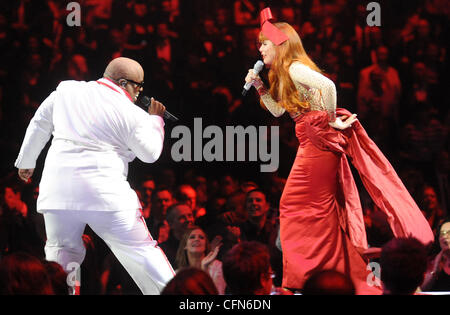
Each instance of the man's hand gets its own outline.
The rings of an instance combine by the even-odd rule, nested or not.
[[[151,115],[158,115],[162,117],[165,111],[165,106],[161,103],[158,101],[156,101],[152,96],[150,105],[148,108],[148,113]]]
[[[23,180],[23,181],[28,182],[32,176],[33,175],[34,169],[19,169],[18,172],[19,177]]]

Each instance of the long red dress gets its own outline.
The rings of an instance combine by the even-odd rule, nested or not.
[[[297,154],[280,201],[280,237],[283,256],[283,287],[301,289],[306,279],[315,271],[327,269],[337,270],[351,276],[358,294],[378,294],[381,290],[368,285],[374,281],[372,270],[360,254],[368,247],[362,209],[357,189],[348,162],[347,155],[358,171],[364,185],[375,204],[387,215],[388,221],[395,237],[415,237],[425,244],[431,243],[434,238],[428,223],[390,164],[376,145],[368,136],[359,122],[355,122],[352,127],[342,131],[333,128],[328,124],[335,116],[350,115],[348,111],[336,108],[336,88],[332,81],[298,61],[293,61],[289,68],[289,74],[298,92],[300,99],[308,102],[311,110],[303,114],[290,112],[296,123],[295,131],[300,144]],[[265,106],[276,118],[287,111],[276,102],[266,90],[259,93]]]
[[[283,287],[301,289],[305,281],[314,271],[328,269],[337,270],[351,276],[358,294],[381,294],[380,289],[369,285],[372,271],[357,249],[368,249],[362,211],[356,187],[347,160],[346,154],[351,157],[352,162],[359,172],[366,188],[374,201],[388,216],[390,225],[396,237],[414,236],[424,243],[433,242],[433,235],[425,219],[387,160],[369,138],[360,124],[356,122],[353,127],[343,132],[336,130],[328,125],[328,114],[323,111],[311,111],[296,118],[296,135],[300,143],[297,154],[282,195],[280,203],[280,235],[283,254]],[[338,108],[337,115],[351,114]]]

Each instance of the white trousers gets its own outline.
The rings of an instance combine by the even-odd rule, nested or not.
[[[45,248],[46,259],[60,264],[69,273],[76,262],[80,266],[84,259],[86,251],[83,242],[82,237],[86,224],[100,237],[102,238],[139,287],[143,294],[150,295],[156,295],[160,293],[167,283],[176,274],[162,250],[157,246],[157,242],[151,237],[140,211],[101,211],[43,210],[47,237]]]

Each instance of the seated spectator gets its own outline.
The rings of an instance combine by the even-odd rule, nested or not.
[[[274,202],[273,207],[278,208],[278,204],[282,194],[284,187],[286,183],[286,177],[280,175],[280,172],[274,172],[272,173],[265,173],[263,178],[264,184],[263,188],[267,195],[267,198],[273,202]],[[292,151],[292,147],[289,152],[294,154],[290,154],[291,157],[295,157],[295,153],[297,149],[293,150]],[[296,139],[296,144],[298,147],[298,140]]]
[[[376,51],[376,63],[361,70],[359,80],[358,103],[358,113],[362,119],[368,118],[367,115],[371,116],[371,112],[379,112],[381,117],[393,119],[393,121],[397,122],[399,113],[399,104],[402,91],[402,87],[398,72],[394,67],[390,66],[388,61],[389,57],[389,49],[385,46],[379,46]],[[380,99],[380,103],[371,103],[369,93],[375,93]],[[375,109],[371,107],[376,106]]]
[[[337,83],[339,91],[338,100],[337,99],[338,104],[345,104],[345,107],[350,111],[356,111],[356,98],[358,78],[358,69],[356,64],[354,48],[350,45],[347,44],[340,47],[339,54],[338,79],[340,80]]]
[[[164,187],[168,188],[171,191],[175,191],[176,188],[177,178],[175,171],[173,169],[169,167],[165,167],[165,168],[160,169],[157,175],[157,186]]]
[[[240,184],[240,190],[245,193],[247,194],[248,192],[259,188],[258,184],[250,180],[249,181],[245,181]]]
[[[159,244],[167,240],[169,231],[169,225],[166,220],[167,209],[174,203],[173,193],[168,189],[164,187],[158,187],[152,194],[151,205],[152,205],[149,216],[146,220],[147,225],[151,234],[154,239],[158,240]]]
[[[226,51],[227,55],[233,53],[236,47],[236,38],[235,29],[231,20],[232,16],[232,8],[226,7],[220,7],[215,10],[214,15],[214,19],[217,27],[222,39],[229,43],[228,49]]]
[[[321,270],[313,274],[306,280],[302,290],[302,295],[355,295],[355,287],[350,277],[347,276],[340,272],[333,270]]]
[[[147,46],[147,42],[155,32],[154,27],[154,22],[155,16],[152,16],[147,4],[142,1],[132,3],[132,9],[129,14],[127,23],[125,26],[125,30],[128,35],[128,40],[126,44],[126,48],[131,51],[143,51],[146,46]]]
[[[245,202],[245,211],[247,212],[248,216],[247,220],[240,226],[242,231],[244,240],[254,240],[266,244],[268,244],[275,240],[277,234],[278,228],[276,220],[277,216],[276,210],[270,208],[270,203],[266,200],[266,195],[261,189],[254,189],[247,192]]]
[[[446,216],[450,215],[448,211],[450,204],[450,186],[448,180],[448,174],[450,174],[450,151],[443,148],[440,152],[437,153],[437,156],[434,162],[434,167],[436,179],[436,184],[438,195],[438,199],[440,204],[443,209],[446,209]],[[450,119],[446,124],[447,126],[450,125]],[[450,118],[450,111],[448,114],[448,118]],[[447,135],[445,138],[448,139]]]
[[[229,196],[226,200],[224,212],[219,215],[220,220],[229,225],[234,225],[238,226],[238,225],[243,223],[248,219],[248,215],[245,209],[245,204],[246,194],[241,191],[237,191]]]
[[[87,60],[83,55],[79,54],[74,54],[69,60],[67,66],[66,72],[64,75],[63,79],[67,80],[88,81],[90,77],[90,71],[88,67]]]
[[[225,174],[227,175],[223,175],[220,179],[220,192],[219,192],[222,197],[227,198],[239,190],[239,181],[229,174]]]
[[[157,7],[158,11],[157,11],[159,15],[162,20],[168,21],[173,25],[178,25],[179,23],[178,18],[179,20],[180,10],[179,5],[179,0],[161,0],[163,1],[158,1],[160,5],[161,6]]]
[[[205,176],[199,175],[195,177],[193,182],[193,186],[196,191],[197,195],[197,205],[203,208],[204,206],[205,208],[208,201],[208,181]],[[205,209],[205,215],[207,214],[206,209],[206,207]]]
[[[241,241],[241,232],[240,225],[244,223],[247,219],[247,214],[245,210],[245,194],[241,191],[237,191],[227,198],[221,212],[217,214],[215,221],[210,221],[211,225],[205,227],[205,229],[210,239],[211,239],[218,235],[222,237],[223,245],[219,253],[219,259],[221,259],[225,253],[233,247],[233,246]],[[199,225],[205,222],[200,221]]]
[[[440,207],[435,189],[429,185],[424,185],[423,190],[423,195],[421,204],[421,208],[422,212],[430,225],[430,226],[435,234],[438,232],[438,228],[442,223],[443,218],[444,220],[444,210]]]
[[[194,226],[186,231],[181,240],[178,249],[176,257],[176,268],[178,269],[188,267],[193,267],[207,271],[213,280],[218,291],[222,295],[224,294],[226,285],[223,277],[221,261],[216,259],[221,243],[221,237],[216,237],[210,245],[210,243],[206,234],[200,227]]]
[[[219,261],[225,253],[241,240],[241,232],[239,226],[234,223],[229,223],[224,220],[222,214],[225,210],[226,199],[221,197],[210,198],[208,202],[206,215],[199,218],[195,223],[205,231],[209,239],[213,239],[216,237],[222,238],[222,244],[218,256]]]
[[[55,262],[49,261],[44,261],[43,264],[46,269],[52,285],[53,289],[55,295],[69,295],[69,287],[67,283],[67,275],[66,271],[62,267],[62,266]]]
[[[170,229],[169,236],[167,240],[160,245],[172,266],[176,265],[175,258],[176,260],[176,254],[178,250],[180,241],[181,241],[182,237],[187,230],[188,229],[193,226],[194,222],[192,211],[190,207],[184,204],[177,203],[171,206],[167,209],[166,219],[169,225]]]
[[[384,152],[390,151],[390,147],[385,145],[392,145],[390,142],[395,139],[392,132],[395,125],[395,119],[394,110],[389,100],[389,96],[385,88],[386,84],[386,80],[381,69],[375,68],[369,73],[369,84],[365,86],[361,84],[358,93],[357,102],[358,114],[361,114],[361,120],[363,123],[367,132],[376,143],[381,147]]]
[[[42,56],[38,53],[33,53],[24,57],[26,65],[21,69],[19,78],[20,82],[19,90],[22,90],[22,104],[26,110],[31,111],[26,113],[28,115],[32,115],[39,105],[45,98],[44,93],[48,78],[46,70],[46,64],[45,64]]]
[[[96,295],[101,293],[101,262],[100,259],[104,258],[100,256],[100,250],[99,245],[104,244],[103,240],[96,235],[89,226],[86,226],[85,232],[82,236],[83,243],[86,250],[86,254],[83,262],[80,267],[80,273],[81,271],[79,294],[82,295]]]
[[[100,52],[103,56],[102,55],[103,60],[111,60],[115,58],[127,55],[127,51],[125,48],[127,37],[125,33],[122,29],[114,28],[109,29],[107,39],[104,44],[100,46]]]
[[[151,47],[151,54],[156,58],[165,60],[170,66],[170,70],[172,70],[178,56],[177,54],[180,50],[178,39],[178,33],[177,33],[170,29],[170,25],[166,22],[160,21],[156,26],[156,30],[155,43]]]
[[[0,295],[53,295],[54,291],[52,285],[51,280],[46,269],[41,261],[37,258],[29,254],[21,252],[17,252],[3,257],[0,261]]]
[[[448,129],[445,122],[440,121],[436,108],[427,105],[423,103],[418,108],[410,110],[410,119],[402,128],[400,133],[401,137],[400,143],[400,156],[405,159],[407,163],[415,165],[420,167],[419,171],[428,173],[436,172],[432,166],[432,162],[437,162],[440,157],[442,150],[447,151],[446,149],[448,138]],[[420,200],[421,191],[417,196]]]
[[[220,35],[219,30],[216,25],[215,19],[209,17],[205,17],[200,23],[199,32],[198,37],[199,35],[199,41],[203,47],[202,56],[208,58],[208,57],[212,58],[217,57],[215,53],[216,53],[219,48],[214,46],[224,39]]]
[[[2,200],[0,202],[4,207],[6,211],[7,210],[13,211],[25,218],[28,216],[28,206],[22,201],[21,196],[21,185],[15,184],[11,182],[4,187],[3,196]]]
[[[195,223],[204,229],[209,233],[210,228],[219,222],[219,214],[223,212],[226,201],[226,199],[221,197],[212,197],[207,200],[206,209],[206,215],[201,217],[197,219]]]
[[[403,58],[407,58],[408,61],[411,61],[421,59],[425,56],[426,49],[429,43],[435,41],[435,34],[433,34],[431,26],[429,21],[423,18],[419,18],[414,21],[413,25],[412,34],[408,37],[404,38],[406,39],[403,45],[404,54]]]
[[[96,28],[106,28],[112,16],[112,12],[113,0],[91,0],[84,6],[87,12],[85,16],[85,22],[89,27]]]
[[[378,208],[369,197],[367,191],[362,195],[364,196],[363,209],[364,220],[367,236],[368,243],[371,247],[375,247],[380,248],[390,240],[394,237],[393,233],[389,225],[387,215]]]
[[[112,252],[109,252],[103,260],[103,264],[102,269],[100,280],[101,286],[101,295],[142,295],[141,291],[128,273]]]
[[[422,284],[427,266],[427,249],[421,242],[414,238],[394,238],[382,247],[380,260],[381,274],[381,278],[383,289],[383,295],[413,295],[421,284]]]
[[[223,259],[223,272],[227,288],[227,292],[233,295],[267,295],[271,294],[273,287],[272,279],[273,277],[273,272],[270,265],[270,256],[267,248],[264,244],[254,241],[249,242],[241,242],[235,245],[231,250],[227,252]],[[277,294],[289,294],[280,289]]]
[[[446,219],[442,225],[440,226],[439,231],[437,238],[439,242],[440,252],[436,256],[432,262],[431,267],[427,272],[425,276],[425,280],[421,286],[422,291],[450,291],[450,219]]]
[[[233,5],[234,11],[234,23],[238,26],[244,26],[255,25],[259,22],[258,18],[259,8],[255,6],[253,1],[247,0],[235,0]]]
[[[251,241],[257,241],[267,245],[269,250],[271,260],[271,264],[276,274],[273,282],[277,285],[281,285],[282,275],[282,254],[276,246],[276,242],[278,234],[279,226],[277,211],[271,208],[269,203],[266,198],[266,194],[261,190],[255,189],[248,192],[246,196],[246,211],[248,214],[248,219],[240,225],[241,235],[242,240]]]
[[[410,117],[416,109],[418,110],[425,105],[432,104],[439,104],[441,101],[440,97],[441,95],[440,86],[436,84],[433,72],[422,60],[416,60],[412,63],[410,72],[407,78],[407,83],[405,90],[404,101],[405,99],[404,109],[402,109],[402,113],[409,114]]]
[[[143,215],[145,219],[148,219],[150,215],[151,205],[152,196],[153,192],[155,189],[155,181],[153,177],[151,176],[145,176],[145,177],[141,182],[139,187],[140,199],[143,210]]]
[[[171,65],[166,60],[161,58],[162,59],[155,59],[152,63],[147,66],[152,69],[152,77],[147,82],[143,89],[145,89],[148,87],[151,92],[158,93],[154,96],[162,100],[168,104],[175,104],[179,102],[178,96],[176,92],[177,88],[177,78],[173,74],[173,70],[171,69]],[[178,109],[173,112],[178,114]]]
[[[425,53],[424,62],[429,70],[430,81],[433,83],[439,83],[440,79],[444,76],[445,63],[445,59],[444,55],[445,53],[445,49],[436,43],[430,42],[427,46]]]
[[[200,208],[197,204],[197,194],[196,190],[190,185],[184,184],[178,187],[176,198],[178,202],[184,203],[186,204],[192,209],[194,217],[194,221],[201,217],[205,215],[206,215],[206,209],[204,208]]]
[[[37,232],[36,227],[32,221],[28,219],[28,207],[23,201],[21,196],[23,185],[18,180],[12,179],[8,176],[5,181],[0,187],[0,255],[23,251],[39,258],[44,258],[43,245],[44,245]]]
[[[187,267],[177,272],[177,274],[168,282],[166,286],[161,293],[161,295],[217,295],[218,293],[213,281],[207,272],[197,268],[191,267]]]

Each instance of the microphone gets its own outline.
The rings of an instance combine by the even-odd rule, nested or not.
[[[139,102],[141,104],[147,109],[151,106],[151,98],[143,95]],[[177,117],[165,110],[163,116],[163,118],[175,122],[179,120]]]
[[[262,70],[264,65],[263,61],[259,60],[255,63],[253,69],[256,75]],[[242,93],[242,96],[245,96],[250,88],[251,88],[252,84],[252,82],[249,82],[244,85]]]

